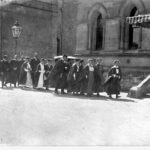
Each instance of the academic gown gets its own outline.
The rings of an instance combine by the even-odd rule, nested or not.
[[[120,94],[121,87],[120,82],[122,77],[121,68],[117,66],[113,66],[108,73],[108,79],[106,80],[104,84],[106,92],[108,95],[115,94]]]
[[[48,88],[48,86],[51,86],[50,79],[50,74],[53,68],[53,66],[51,64],[50,67],[47,63],[45,66],[44,82],[44,86]]]
[[[15,84],[17,83],[18,79],[18,70],[19,64],[17,60],[14,59],[10,61],[10,83]]]
[[[98,93],[102,91],[103,91],[103,87],[104,79],[103,75],[104,71],[103,66],[99,64],[95,64],[97,65],[93,68],[95,69],[94,72],[94,80],[95,78],[94,83],[94,92]]]
[[[28,87],[32,87],[33,83],[32,84],[31,71],[32,69],[29,63],[24,62],[21,67],[21,69],[19,79],[19,84],[22,84],[27,86]]]

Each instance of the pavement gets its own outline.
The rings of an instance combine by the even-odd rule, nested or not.
[[[13,145],[17,146],[30,145],[54,146],[56,145],[65,146],[69,145],[70,146],[74,145],[77,146],[100,145],[104,146],[109,145],[150,145],[150,95],[148,95],[142,99],[138,99],[128,98],[126,93],[121,93],[121,96],[118,100],[114,99],[109,99],[105,93],[101,93],[101,97],[85,97],[81,96],[61,95],[56,95],[51,92],[38,91],[26,89],[12,89],[14,88],[2,89],[0,87],[0,145]]]

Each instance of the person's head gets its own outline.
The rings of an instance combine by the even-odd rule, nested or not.
[[[38,58],[36,57],[38,57],[38,53],[36,51],[34,54],[34,57]]]
[[[90,65],[94,65],[94,59],[88,59],[89,66]]]
[[[45,63],[45,59],[43,58],[42,57],[40,61],[42,65],[43,64]]]
[[[103,61],[102,58],[97,58],[96,61],[98,64],[102,64]]]
[[[7,60],[7,55],[5,55],[4,54],[3,59]]]
[[[93,61],[93,65],[96,65],[96,59],[94,57]]]
[[[114,60],[113,64],[117,66],[121,65],[120,64],[120,61],[118,60]]]
[[[50,66],[52,63],[52,59],[48,59],[47,62]]]
[[[30,60],[30,59],[27,55],[25,58],[25,62],[29,62]]]
[[[63,60],[66,61],[67,61],[68,57],[67,59],[67,55],[63,55]]]
[[[14,55],[14,59],[17,59],[18,56],[16,55]]]
[[[84,63],[84,60],[80,60],[79,63],[81,65],[85,64]]]
[[[24,60],[25,59],[23,55],[21,55],[21,60]]]

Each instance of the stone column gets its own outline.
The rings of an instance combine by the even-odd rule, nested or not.
[[[2,10],[0,10],[0,58],[2,58]]]
[[[142,27],[140,26],[139,39],[139,49],[142,49]]]
[[[125,18],[120,18],[120,29],[119,33],[120,31],[119,38],[119,49],[123,50],[124,49],[124,45],[125,31]]]

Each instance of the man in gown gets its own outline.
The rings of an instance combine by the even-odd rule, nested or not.
[[[9,61],[7,59],[7,55],[4,55],[4,56],[1,62],[1,68],[2,82],[2,89],[4,86],[8,87],[6,85],[9,81],[10,67]]]
[[[46,88],[47,91],[50,85],[50,81],[49,77],[50,79],[50,74],[53,68],[52,61],[51,59],[48,59],[45,65],[45,69],[44,80],[44,85]]]
[[[52,70],[50,77],[51,75],[51,80],[55,80],[55,93],[58,93],[58,89],[61,89],[61,94],[65,94],[64,89],[67,88],[67,77],[70,67],[69,63],[68,62],[67,56],[65,55],[64,54],[63,59],[57,61],[53,69]]]
[[[40,59],[38,57],[38,53],[36,52],[35,51],[34,56],[31,60],[30,63],[32,70],[31,74],[33,83],[33,87],[35,88],[37,84],[37,78],[35,77],[35,73],[37,69],[38,64],[40,63]]]
[[[17,59],[17,55],[13,56],[15,57],[10,61],[10,70],[11,68],[10,73],[10,84],[14,84],[14,87],[16,87],[16,83],[18,82],[18,72],[19,64]]]
[[[18,61],[18,87],[19,85],[19,78],[21,70],[21,67],[25,60],[24,56],[22,55],[20,59]]]
[[[96,59],[96,63],[94,69],[95,67],[94,76],[94,80],[95,78],[94,83],[94,92],[98,93],[97,94],[98,97],[99,95],[99,93],[103,91],[103,86],[102,86],[104,82],[104,77],[103,76],[104,70],[102,64],[102,59],[98,59],[100,58]]]

